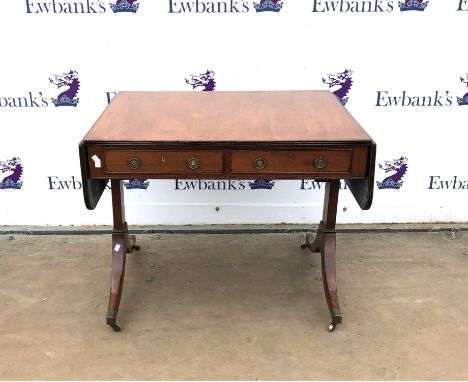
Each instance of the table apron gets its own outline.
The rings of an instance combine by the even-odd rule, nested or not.
[[[261,148],[257,149],[247,148],[221,148],[192,149],[188,148],[174,149],[159,149],[124,146],[111,147],[104,145],[88,145],[87,150],[87,158],[86,163],[88,177],[92,179],[134,179],[138,178],[155,179],[171,179],[175,178],[202,179],[210,178],[217,179],[265,179],[269,178],[282,179],[354,179],[365,178],[368,174],[368,161],[369,147],[365,145],[347,146],[334,145],[291,148]]]

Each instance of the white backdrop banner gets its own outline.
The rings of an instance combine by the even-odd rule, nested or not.
[[[3,3],[0,13],[0,129],[0,225],[111,224],[110,192],[106,191],[96,210],[87,211],[83,202],[77,144],[119,90],[174,90],[181,91],[330,89],[377,143],[377,161],[374,203],[370,211],[361,211],[343,183],[339,202],[338,223],[468,221],[467,131],[468,127],[468,50],[465,43],[468,20],[468,0],[336,0],[178,1],[174,0],[62,1],[17,0]],[[320,221],[324,186],[310,179],[293,181],[273,180],[161,180],[141,179],[126,181],[127,220],[132,224],[313,223]]]

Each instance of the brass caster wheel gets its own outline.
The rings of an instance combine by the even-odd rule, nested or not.
[[[112,310],[108,310],[106,318],[107,325],[109,325],[114,331],[115,332],[120,332],[121,330],[121,329],[116,323],[117,311]]]
[[[113,325],[109,325],[114,331],[115,332],[120,332],[121,330],[121,329],[118,325],[114,324]]]
[[[135,245],[134,244],[133,249],[138,251],[138,249],[139,251],[141,247],[139,245]]]
[[[329,333],[330,332],[333,332],[335,329],[337,324],[335,323],[331,323],[328,328]]]

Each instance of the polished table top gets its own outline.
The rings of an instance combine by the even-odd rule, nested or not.
[[[288,91],[190,92],[131,92],[125,91],[118,94],[83,139],[86,142],[210,142],[281,142],[348,142],[371,141],[370,137],[330,91]]]

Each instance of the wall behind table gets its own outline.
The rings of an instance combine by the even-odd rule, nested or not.
[[[468,21],[468,0],[407,1],[402,7],[394,0],[366,1],[284,0],[280,12],[257,12],[253,1],[197,2],[139,0],[133,2],[135,12],[113,12],[108,1],[24,1],[5,2],[0,13],[0,129],[0,224],[111,224],[110,191],[106,192],[96,210],[86,210],[82,199],[78,153],[78,143],[118,90],[169,90],[198,91],[185,82],[210,70],[217,90],[257,90],[330,89],[340,96],[348,109],[378,144],[375,200],[370,211],[361,211],[348,191],[344,189],[340,197],[338,222],[401,222],[468,221],[468,174],[466,154],[468,119],[468,105],[464,105],[463,97],[468,91],[468,51],[464,43]],[[252,181],[215,182],[176,180],[151,180],[126,191],[127,220],[133,224],[266,223],[305,223],[320,221],[323,193],[322,185],[307,179],[295,181],[274,181],[257,190]],[[63,93],[70,95],[69,106],[55,106],[52,100]],[[77,92],[73,92],[73,81],[80,84]]]

